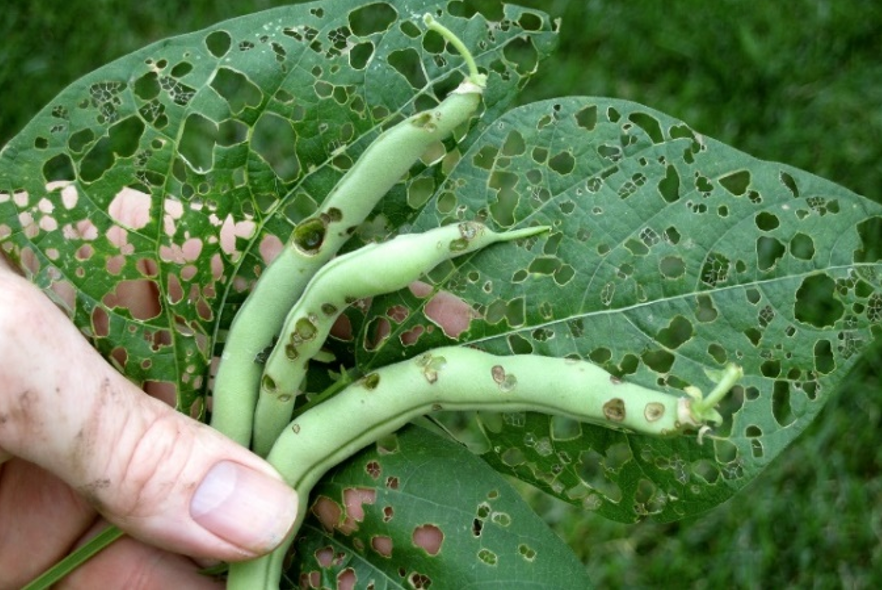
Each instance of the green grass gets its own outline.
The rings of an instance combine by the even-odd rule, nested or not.
[[[561,46],[524,94],[522,102],[564,95],[605,95],[635,100],[687,121],[699,131],[761,158],[785,162],[818,174],[882,203],[882,4],[860,0],[795,0],[787,3],[756,0],[682,0],[671,2],[592,0],[522,0],[562,18]],[[702,517],[673,524],[643,523],[631,526],[610,523],[536,496],[536,505],[574,547],[601,588],[739,587],[870,588],[882,586],[882,407],[882,346],[876,345],[807,432],[743,493]],[[8,2],[0,27],[0,144],[6,141],[69,82],[106,62],[163,37],[198,29],[223,19],[281,4],[267,0],[237,0],[233,2],[158,0],[133,4],[119,0],[42,0],[38,9],[26,2]],[[480,3],[494,8],[498,3],[487,0]]]

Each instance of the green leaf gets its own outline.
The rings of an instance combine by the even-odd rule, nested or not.
[[[431,11],[475,49],[478,64],[492,73],[484,122],[502,113],[556,39],[548,17],[537,12],[507,6],[503,23],[492,23],[477,15],[464,19],[462,3],[445,0],[397,0],[383,3],[333,0],[285,7],[226,21],[204,30],[158,42],[92,72],[64,90],[0,151],[0,245],[31,279],[57,301],[94,345],[135,382],[164,381],[177,388],[178,407],[196,413],[208,388],[208,369],[235,311],[268,260],[298,221],[309,215],[384,125],[435,103],[461,79],[461,59],[435,37],[424,37],[420,16]],[[370,227],[384,227],[414,214],[401,185]],[[144,309],[129,309],[120,303],[135,291],[145,295]],[[433,175],[419,166],[412,171],[432,181]]]
[[[294,561],[287,571],[290,587],[299,587],[304,578],[314,582],[316,587],[337,587],[340,581],[356,582],[354,587],[393,588],[591,588],[584,567],[503,478],[465,448],[422,428],[408,427],[393,438],[365,450],[327,476],[313,491],[313,508],[326,516],[322,520],[340,523],[331,532],[312,518],[302,529],[308,534],[296,540]]]
[[[504,415],[484,425],[491,449],[482,456],[496,468],[534,484],[560,498],[618,521],[634,521],[652,513],[658,520],[673,520],[710,509],[746,485],[809,425],[866,346],[882,332],[882,256],[873,246],[882,220],[882,207],[841,187],[785,165],[761,161],[696,133],[682,122],[638,104],[603,98],[566,98],[531,104],[505,114],[477,138],[413,225],[416,231],[466,218],[480,218],[502,229],[546,223],[554,228],[547,237],[493,247],[429,274],[429,282],[470,302],[477,317],[457,339],[446,335],[421,312],[402,318],[401,308],[422,309],[428,301],[404,292],[375,300],[363,333],[381,318],[392,326],[390,336],[358,360],[366,367],[382,365],[439,345],[459,342],[500,354],[526,353],[591,359],[618,377],[680,395],[688,384],[706,390],[714,383],[705,373],[732,361],[743,366],[746,375],[722,407],[727,422],[701,445],[695,438],[653,439],[545,416]],[[418,334],[415,344],[401,336]]]

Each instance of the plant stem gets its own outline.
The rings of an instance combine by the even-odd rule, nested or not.
[[[126,534],[116,526],[110,525],[83,545],[72,552],[34,580],[25,586],[22,590],[45,590],[62,580],[66,576],[115,541]]]

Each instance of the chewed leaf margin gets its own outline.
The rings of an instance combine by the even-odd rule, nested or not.
[[[309,215],[383,127],[419,109],[431,106],[461,79],[459,56],[437,39],[424,38],[418,17],[432,11],[474,48],[479,65],[490,72],[493,91],[487,96],[485,117],[491,121],[504,109],[554,43],[556,33],[547,15],[507,6],[502,22],[488,22],[479,15],[463,19],[460,1],[393,0],[367,3],[334,0],[279,8],[222,22],[202,31],[163,40],[98,69],[67,88],[0,152],[0,248],[64,309],[95,346],[135,382],[165,382],[177,389],[179,408],[201,413],[211,360],[219,351],[225,328],[262,269],[287,238],[294,224]],[[404,183],[391,193],[391,204],[356,237],[356,242],[372,239],[413,215],[422,202],[410,203]],[[424,187],[441,179],[426,162],[412,170]],[[504,49],[512,43],[532,48],[528,68]],[[140,308],[123,306],[134,294],[147,303]],[[529,21],[531,31],[523,30],[519,20]]]
[[[534,484],[564,500],[623,522],[650,516],[670,521],[712,508],[746,485],[811,423],[865,347],[882,332],[882,265],[874,245],[882,207],[843,188],[793,167],[759,160],[701,135],[678,120],[638,104],[613,99],[577,97],[539,102],[510,111],[478,137],[414,223],[417,230],[465,219],[478,219],[501,229],[547,224],[554,228],[544,237],[493,247],[429,274],[434,291],[449,291],[471,303],[474,318],[462,334],[445,334],[431,318],[432,295],[417,297],[407,291],[376,299],[360,329],[370,349],[359,357],[366,367],[380,366],[434,347],[457,342],[499,354],[530,354],[591,359],[616,376],[681,396],[690,384],[706,391],[714,381],[707,373],[735,361],[746,373],[722,408],[727,421],[701,444],[694,438],[652,439],[551,417],[515,414],[484,424],[491,449],[483,456],[496,468]],[[372,331],[380,322],[387,326],[385,340],[376,344]]]

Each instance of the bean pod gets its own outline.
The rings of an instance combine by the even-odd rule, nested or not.
[[[494,243],[528,237],[548,230],[549,226],[540,226],[500,233],[494,232],[478,222],[463,222],[433,229],[421,234],[405,234],[383,243],[372,244],[334,259],[318,271],[288,315],[278,340],[266,363],[260,385],[260,393],[254,417],[252,448],[261,456],[265,456],[289,421],[311,358],[320,350],[337,318],[348,305],[356,300],[402,289],[445,260],[478,250]]]
[[[733,364],[725,368],[714,390],[706,397],[690,386],[684,398],[621,381],[591,362],[529,355],[498,356],[463,347],[444,347],[372,372],[337,395],[297,417],[281,435],[268,456],[268,460],[297,491],[303,500],[295,527],[284,544],[266,557],[231,566],[228,589],[277,588],[284,556],[308,509],[306,500],[313,486],[327,471],[362,448],[395,431],[420,415],[441,410],[536,411],[648,435],[669,436],[693,430],[703,431],[710,424],[718,424],[723,420],[715,407],[741,376],[741,369]]]

